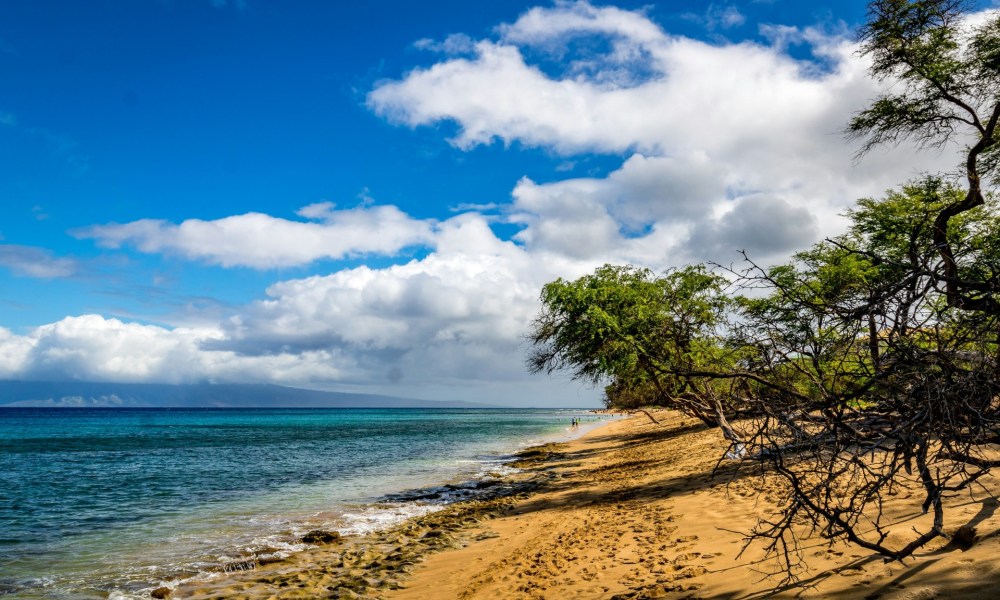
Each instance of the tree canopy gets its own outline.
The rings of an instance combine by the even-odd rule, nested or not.
[[[748,257],[742,269],[692,265],[657,275],[644,268],[607,265],[575,281],[556,280],[543,288],[541,313],[532,326],[529,368],[534,372],[564,370],[583,380],[606,383],[606,403],[620,408],[642,404],[671,407],[725,429],[729,455],[769,469],[786,483],[786,509],[778,517],[762,519],[748,538],[762,540],[790,574],[801,561],[796,540],[803,525],[832,539],[844,539],[895,560],[905,558],[937,537],[946,536],[945,499],[978,486],[1000,462],[1000,214],[989,186],[1000,183],[1000,12],[980,13],[974,23],[961,0],[873,0],[860,35],[860,53],[871,60],[871,76],[886,83],[884,92],[850,121],[846,134],[861,143],[860,157],[876,146],[911,141],[922,147],[962,147],[963,161],[955,173],[927,175],[876,198],[862,198],[848,214],[849,230],[795,254],[788,263],[764,268]],[[913,489],[930,522],[902,541],[883,511],[891,489]]]
[[[960,0],[875,0],[869,4],[869,20],[860,32],[861,52],[871,60],[871,75],[877,79],[894,83],[868,107],[854,116],[847,130],[850,136],[863,141],[862,154],[879,145],[913,139],[920,146],[942,147],[953,141],[965,147],[961,176],[965,179],[965,194],[938,209],[933,225],[933,240],[943,264],[942,280],[948,304],[974,310],[1000,312],[1000,307],[990,294],[1000,286],[998,279],[961,278],[948,230],[949,220],[985,203],[984,182],[1000,184],[1000,14],[993,14],[978,24],[969,23],[965,16],[968,4]]]
[[[718,423],[716,408],[691,373],[718,359],[715,330],[729,301],[723,292],[727,280],[701,265],[689,266],[658,277],[647,269],[606,265],[591,274],[573,281],[556,280],[542,288],[542,312],[535,321],[529,339],[534,344],[527,363],[532,372],[566,369],[576,378],[595,382],[610,380],[605,392],[610,405],[657,405],[675,408],[713,425]]]

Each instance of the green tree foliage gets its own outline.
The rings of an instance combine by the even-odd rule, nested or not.
[[[872,59],[871,72],[875,78],[893,83],[870,107],[857,114],[848,127],[849,136],[863,140],[862,154],[878,145],[912,139],[922,146],[943,146],[953,141],[965,146],[965,158],[962,175],[966,182],[964,194],[938,209],[933,224],[933,240],[944,266],[942,277],[948,304],[971,310],[1000,313],[1000,305],[989,296],[1000,284],[997,278],[963,277],[956,262],[953,237],[949,237],[949,222],[953,217],[985,204],[984,181],[1000,182],[1000,17],[995,15],[976,25],[967,24],[964,13],[968,3],[959,0],[875,0],[869,4],[869,21],[861,31],[862,53]]]
[[[529,365],[534,372],[567,369],[577,378],[608,383],[605,394],[614,406],[650,404],[672,407],[724,427],[733,453],[756,465],[767,464],[788,486],[784,512],[761,520],[749,537],[763,541],[789,574],[801,560],[796,539],[803,524],[831,539],[844,539],[895,560],[906,557],[946,532],[946,497],[971,493],[1000,462],[1000,215],[987,185],[1000,183],[1000,13],[969,23],[960,0],[872,0],[867,23],[860,33],[861,53],[871,60],[871,76],[885,82],[885,92],[850,122],[847,134],[863,142],[861,155],[878,145],[911,140],[920,146],[964,148],[964,160],[955,178],[928,176],[877,199],[862,199],[850,213],[849,231],[798,253],[790,263],[762,269],[748,258],[746,270],[728,272],[729,288],[743,289],[744,295],[726,299],[727,280],[699,265],[656,276],[643,268],[606,266],[580,280],[552,282],[542,293],[543,311],[534,324]],[[910,490],[929,520],[905,529],[888,521],[882,507],[897,490]]]
[[[692,373],[720,360],[716,331],[728,302],[722,291],[727,281],[699,264],[658,276],[646,269],[606,265],[575,281],[557,280],[544,286],[541,296],[542,311],[535,321],[529,338],[533,345],[527,362],[531,372],[567,370],[576,378],[592,382],[611,381],[606,390],[608,405],[621,408],[642,405],[671,406],[714,425],[718,417],[713,397]]]
[[[944,498],[968,491],[1000,462],[1000,395],[998,217],[985,184],[998,182],[997,159],[1000,148],[1000,16],[994,15],[971,25],[964,16],[965,3],[949,0],[876,0],[870,3],[869,22],[861,31],[862,53],[872,60],[871,75],[887,82],[886,92],[853,119],[847,132],[864,142],[862,154],[877,145],[911,139],[921,146],[943,147],[953,142],[966,149],[958,186],[932,176],[879,199],[861,200],[850,216],[853,224],[847,233],[798,254],[792,264],[765,270],[753,266],[745,273],[744,286],[768,289],[767,297],[743,301],[742,321],[733,330],[736,343],[756,349],[754,369],[771,387],[752,385],[747,400],[758,412],[740,431],[754,455],[767,459],[788,484],[789,509],[776,519],[762,521],[754,533],[791,569],[796,522],[804,520],[829,537],[839,537],[899,560],[946,532]],[[904,543],[892,543],[882,509],[889,489],[919,490],[920,506],[933,519]]]
[[[762,520],[750,537],[765,539],[790,572],[800,557],[789,552],[804,521],[830,538],[842,538],[892,558],[904,558],[945,532],[945,497],[967,491],[997,464],[993,456],[1000,448],[1000,317],[951,305],[941,281],[946,266],[934,243],[934,224],[940,210],[963,196],[965,190],[936,178],[925,178],[877,199],[862,199],[850,213],[849,231],[795,255],[793,262],[765,269],[753,266],[733,278],[754,293],[727,299],[728,281],[698,265],[658,276],[643,268],[606,266],[575,281],[557,280],[543,289],[543,311],[534,324],[529,365],[533,371],[570,370],[576,378],[605,382],[608,402],[619,409],[653,405],[675,408],[724,429],[731,453],[767,463],[787,482],[788,508],[776,519]],[[1000,266],[1000,216],[988,194],[984,204],[949,220],[957,271],[964,277],[991,278]],[[932,524],[902,544],[889,544],[891,525],[881,513],[886,492],[891,488],[916,490],[922,510],[932,512]]]
[[[848,232],[795,255],[795,263],[750,272],[746,283],[771,290],[769,296],[738,300],[744,312],[743,326],[734,327],[735,344],[760,348],[756,369],[781,364],[783,372],[796,371],[798,381],[812,381],[801,390],[814,397],[818,394],[846,395],[853,386],[862,394],[886,357],[884,346],[953,318],[957,313],[948,313],[943,281],[946,265],[935,245],[933,231],[937,213],[962,198],[964,191],[937,178],[929,177],[889,193],[884,199],[862,199],[848,215],[852,222]],[[953,255],[959,276],[969,279],[993,279],[1000,270],[997,221],[992,207],[981,206],[950,219],[948,235],[953,242]],[[992,293],[981,296],[994,302]],[[776,377],[775,368],[768,375]]]
[[[777,519],[761,522],[753,535],[769,540],[773,551],[794,547],[795,523],[811,522],[828,537],[839,537],[898,560],[945,533],[944,498],[967,490],[998,464],[992,457],[1000,447],[1000,339],[1000,319],[992,313],[949,304],[944,281],[947,264],[938,251],[934,229],[940,211],[965,195],[965,190],[930,177],[889,193],[884,199],[863,199],[849,215],[853,224],[846,233],[796,255],[793,263],[767,269],[753,267],[743,275],[744,286],[770,290],[766,296],[740,300],[741,317],[731,330],[731,344],[757,349],[753,371],[770,385],[752,385],[743,401],[753,407],[754,417],[735,426],[753,454],[768,461],[788,483],[789,508]],[[1000,245],[1000,217],[988,194],[984,204],[959,214],[948,221],[957,271],[961,277],[986,279],[995,276]],[[922,509],[933,513],[932,523],[903,544],[889,544],[889,529],[881,509],[890,487],[919,489]],[[982,292],[980,298],[995,302],[997,292]],[[789,568],[797,558],[786,553],[781,556]]]

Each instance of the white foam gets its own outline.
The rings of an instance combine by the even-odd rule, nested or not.
[[[412,518],[432,513],[442,509],[445,505],[441,503],[415,502],[402,502],[400,503],[387,503],[369,506],[356,512],[343,514],[342,519],[346,522],[336,530],[343,535],[363,535],[390,528]]]
[[[522,470],[509,465],[509,462],[513,462],[513,458],[509,461],[492,463],[484,465],[479,472],[477,472],[475,478],[482,480],[498,480],[522,472]]]
[[[138,591],[118,589],[111,592],[109,598],[116,600],[148,599],[151,591],[159,587],[174,588],[192,579],[204,581],[226,576],[218,569],[223,565],[269,558],[284,558],[309,546],[299,542],[302,535],[313,529],[336,531],[342,535],[361,536],[392,528],[409,519],[433,513],[453,503],[487,493],[500,481],[522,471],[510,465],[518,458],[507,453],[535,445],[575,438],[614,419],[605,417],[594,421],[586,420],[578,427],[555,432],[540,439],[522,439],[519,443],[467,448],[466,457],[431,461],[418,471],[384,475],[374,490],[367,481],[345,491],[345,481],[331,482],[325,486],[302,486],[301,490],[277,489],[274,493],[330,501],[326,510],[317,510],[312,506],[297,514],[276,515],[259,509],[265,502],[261,498],[248,505],[237,503],[218,518],[220,527],[232,534],[225,550],[218,548],[219,539],[200,539],[201,531],[195,534],[180,533],[181,546],[201,547],[204,551],[203,559],[188,563],[181,570],[191,574],[191,567],[201,572],[180,580],[167,578],[170,567],[160,570],[160,577],[144,577],[145,581],[164,579],[161,583]],[[386,492],[429,480],[446,481],[446,485],[414,488],[395,494]],[[344,504],[344,500],[363,503],[364,492],[378,494],[384,500],[365,504]]]

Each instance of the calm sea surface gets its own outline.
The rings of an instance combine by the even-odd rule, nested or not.
[[[473,482],[503,473],[511,453],[533,443],[565,437],[572,416],[593,417],[573,410],[434,409],[0,409],[0,596],[15,598],[141,598],[161,583],[204,574],[249,557],[286,554],[301,548],[295,539],[309,529],[323,528],[361,534],[430,511],[471,492]],[[416,501],[398,492],[447,485]]]

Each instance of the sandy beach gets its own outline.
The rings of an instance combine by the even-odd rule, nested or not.
[[[999,503],[982,493],[954,498],[948,532],[967,524],[975,526],[980,538],[971,548],[961,549],[942,538],[903,563],[888,563],[862,549],[815,538],[804,542],[802,556],[808,566],[794,583],[784,583],[758,543],[744,549],[744,537],[761,514],[781,510],[766,478],[736,474],[733,463],[723,462],[713,475],[723,443],[720,433],[674,413],[658,412],[659,425],[640,415],[607,424],[572,442],[538,447],[526,453],[519,465],[524,470],[478,500],[463,502],[371,537],[332,539],[282,561],[169,591],[170,598],[386,598],[392,600],[444,599],[681,598],[751,599],[764,597],[866,599],[995,598],[1000,581],[1000,568],[994,559],[1000,552],[1000,519],[994,512]],[[899,527],[909,528],[922,517],[899,510]]]

